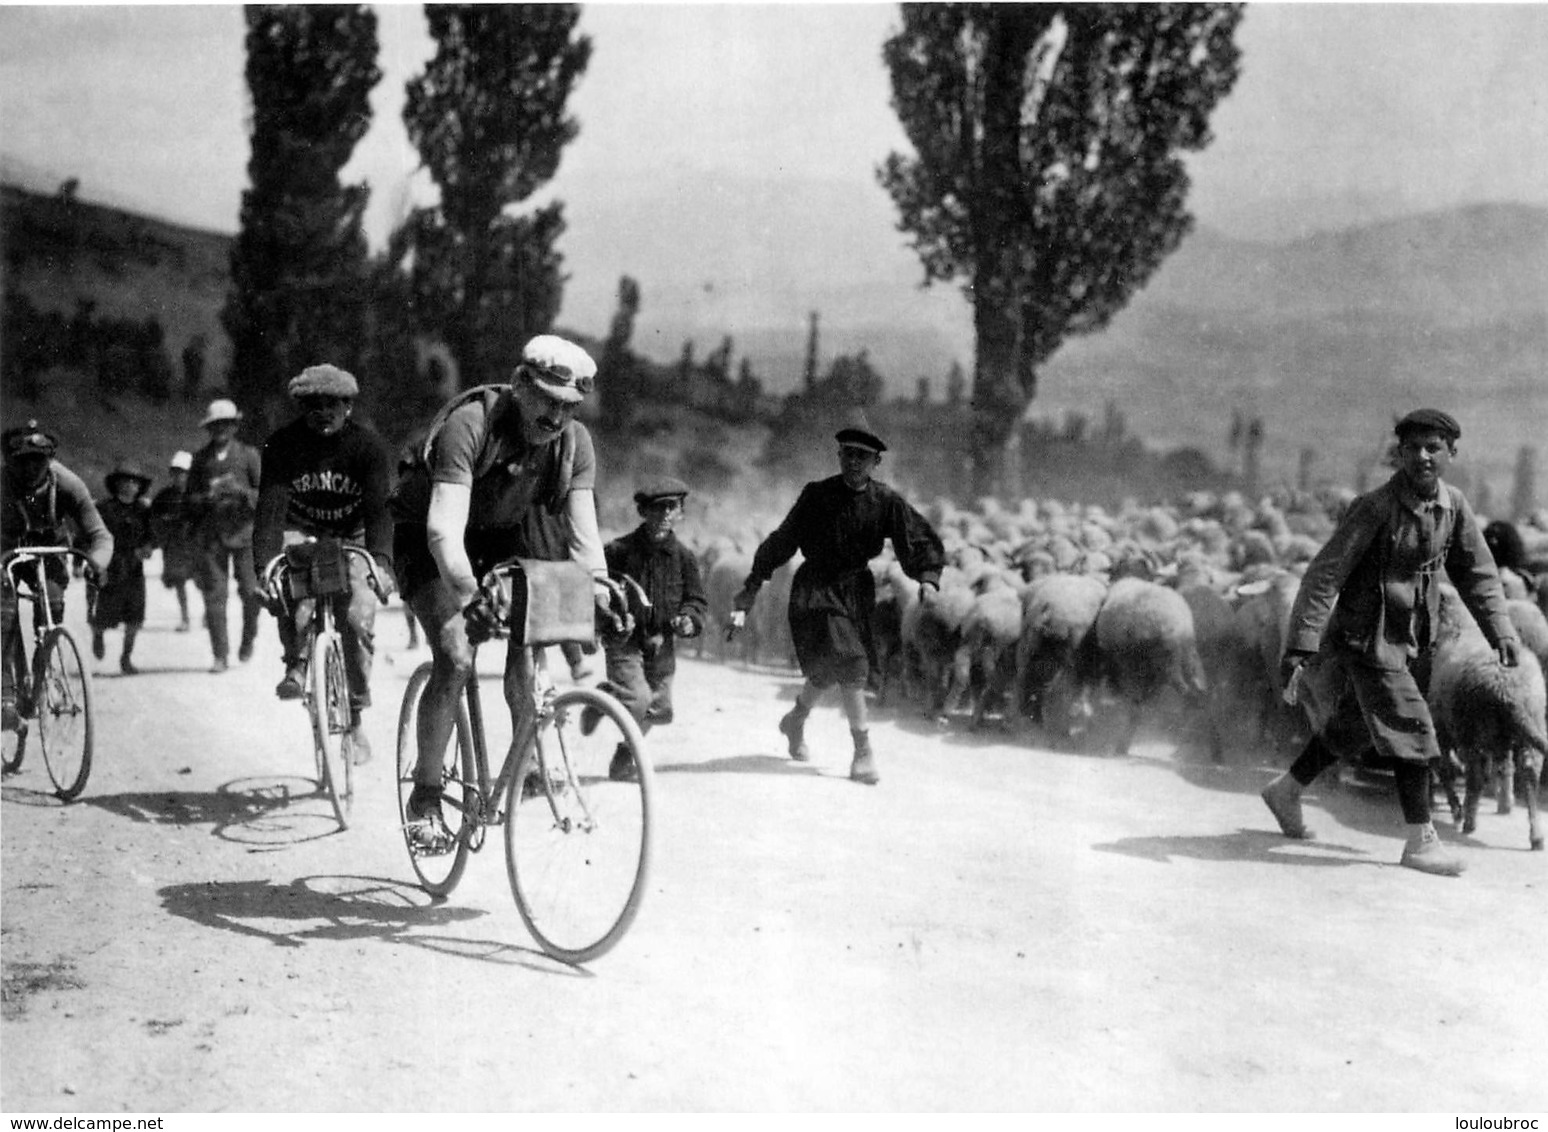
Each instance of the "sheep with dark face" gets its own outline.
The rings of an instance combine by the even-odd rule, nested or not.
[[[1443,754],[1456,751],[1465,770],[1466,796],[1462,806],[1462,832],[1476,831],[1477,809],[1485,777],[1493,773],[1499,813],[1510,813],[1518,781],[1522,789],[1528,814],[1529,844],[1534,851],[1545,847],[1538,819],[1539,785],[1548,748],[1548,701],[1541,662],[1530,649],[1521,648],[1517,666],[1505,668],[1449,585],[1442,588],[1441,612],[1427,697]],[[1450,780],[1449,762],[1443,758],[1442,776]]]
[[[1171,687],[1190,697],[1201,697],[1207,690],[1207,682],[1196,642],[1192,612],[1182,596],[1168,587],[1140,579],[1126,578],[1113,582],[1098,613],[1094,631],[1101,673],[1110,688],[1129,704],[1128,717],[1116,747],[1119,754],[1126,754],[1137,730],[1142,709],[1166,688]]]

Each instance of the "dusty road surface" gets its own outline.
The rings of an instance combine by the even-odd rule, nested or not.
[[[153,581],[139,677],[119,677],[114,650],[97,665],[98,762],[83,798],[65,807],[52,799],[37,750],[3,787],[3,1060],[0,1109],[26,1111],[591,1110],[1441,1111],[1475,1115],[1548,1110],[1548,855],[1528,852],[1524,816],[1484,815],[1463,880],[1434,879],[1396,868],[1398,818],[1391,798],[1358,790],[1324,791],[1309,809],[1324,839],[1295,845],[1277,836],[1255,793],[1271,774],[1270,760],[1246,756],[1213,770],[1154,733],[1127,757],[1062,753],[885,713],[873,725],[883,780],[875,789],[847,782],[848,736],[835,705],[812,717],[813,764],[789,763],[773,725],[797,686],[790,675],[684,662],[675,724],[651,736],[660,796],[658,853],[641,917],[617,950],[581,971],[544,958],[519,923],[494,837],[451,899],[436,905],[416,889],[397,827],[391,742],[398,698],[414,664],[400,616],[384,612],[370,731],[375,745],[348,833],[335,834],[324,800],[310,795],[304,713],[273,698],[278,646],[267,624],[256,661],[214,677],[202,634],[174,634],[169,596]]]

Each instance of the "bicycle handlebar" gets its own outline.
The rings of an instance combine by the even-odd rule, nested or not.
[[[283,550],[265,565],[261,578],[261,589],[271,597],[283,601],[289,601],[278,586],[281,576],[289,571],[290,563]],[[386,598],[380,572],[372,556],[362,548],[348,544],[340,544],[347,557],[357,557],[364,561],[367,567],[369,584],[379,600],[385,602]],[[317,539],[308,537],[305,542],[314,543]]]
[[[34,547],[18,547],[7,551],[0,558],[0,567],[13,587],[17,586],[16,569],[30,561],[43,561],[50,558],[79,559],[83,565],[95,573],[95,569],[89,557],[77,548],[66,546],[36,546]],[[97,585],[95,579],[87,576],[88,585]]]

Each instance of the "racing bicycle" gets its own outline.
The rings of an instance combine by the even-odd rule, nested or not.
[[[281,616],[287,616],[296,603],[311,599],[310,642],[302,656],[306,672],[301,701],[310,717],[317,791],[327,794],[340,828],[347,830],[353,801],[353,758],[350,750],[351,706],[339,624],[346,618],[351,589],[349,559],[358,559],[365,564],[370,585],[379,600],[385,600],[383,585],[371,556],[363,549],[331,538],[309,538],[289,546],[266,565],[262,578],[263,591],[282,608]]]
[[[638,725],[625,707],[604,689],[579,686],[559,690],[548,673],[547,646],[571,640],[587,643],[594,637],[590,574],[572,564],[522,561],[498,565],[484,584],[508,584],[513,595],[509,647],[532,650],[530,694],[536,710],[494,774],[476,666],[459,695],[452,732],[442,757],[443,814],[452,839],[443,851],[427,851],[412,834],[407,805],[415,783],[421,701],[433,668],[425,662],[411,676],[402,701],[397,744],[399,804],[412,865],[425,892],[444,899],[460,882],[470,854],[483,848],[488,828],[503,826],[507,874],[519,915],[545,953],[567,963],[580,964],[605,954],[624,936],[640,908],[651,858],[653,772]],[[554,606],[555,575],[572,569],[569,630],[543,626],[534,611]],[[649,603],[640,587],[624,574],[607,581],[615,610]]]
[[[31,718],[36,720],[45,766],[60,800],[73,801],[85,787],[92,766],[94,730],[91,679],[70,630],[56,621],[47,590],[50,579],[66,586],[70,572],[65,566],[73,561],[90,566],[84,553],[64,545],[14,548],[0,557],[5,585],[19,598],[12,673],[19,686],[10,690],[17,708],[15,721],[7,718],[5,731],[0,769],[15,774],[23,763]],[[21,642],[20,599],[34,604],[34,649],[29,672]],[[92,600],[95,583],[88,580],[88,608]]]

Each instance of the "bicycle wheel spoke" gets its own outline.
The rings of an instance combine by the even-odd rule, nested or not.
[[[614,699],[592,689],[573,689],[559,695],[551,721],[539,732],[537,747],[512,789],[506,834],[508,871],[520,914],[545,951],[569,962],[583,962],[610,950],[632,922],[642,896],[649,857],[651,771],[647,759],[635,757],[641,748],[637,728]],[[589,729],[580,724],[585,712]],[[533,780],[524,790],[522,778]]]
[[[347,710],[347,694],[341,687],[341,656],[338,636],[332,632],[318,632],[314,638],[310,671],[312,686],[311,710],[315,745],[322,768],[320,787],[326,792],[341,828],[348,828],[349,799],[346,793],[346,778],[342,762],[343,732],[337,725],[339,696],[344,695]]]

